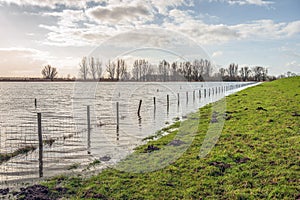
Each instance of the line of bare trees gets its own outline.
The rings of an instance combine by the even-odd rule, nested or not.
[[[241,67],[240,70],[238,64],[233,63],[229,65],[228,69],[222,68],[219,69],[219,74],[225,82],[226,81],[265,81],[274,79],[274,77],[268,76],[268,69],[264,67],[260,66],[255,66],[251,68],[248,66]]]
[[[102,75],[102,62],[98,59],[93,58],[95,57],[88,57],[90,58],[84,57],[83,57],[79,65],[80,67],[79,69],[80,77],[85,80],[90,79],[97,80],[101,79]]]
[[[270,79],[267,68],[256,66],[251,68],[247,66],[239,68],[238,64],[233,63],[228,66],[228,68],[220,68],[217,72],[209,60],[202,59],[198,60],[181,62],[173,62],[171,63],[165,60],[160,61],[158,65],[154,65],[143,59],[138,59],[133,62],[132,66],[128,66],[124,59],[118,59],[115,61],[110,60],[103,66],[102,62],[92,57],[83,57],[80,63],[80,78],[86,80],[96,80],[105,79],[119,81],[161,81],[201,81],[221,78],[225,81],[265,81]],[[101,69],[105,66],[105,70]]]

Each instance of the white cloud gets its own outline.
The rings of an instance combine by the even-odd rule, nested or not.
[[[60,12],[52,12],[42,13],[43,16],[49,16],[58,17],[59,21],[58,20],[58,25],[59,25],[67,27],[77,27],[77,22],[84,21],[87,19],[83,10],[76,10],[66,9]]]
[[[288,67],[300,67],[300,66],[299,62],[298,64],[297,61],[293,60],[294,61],[287,62],[285,66]]]
[[[170,1],[166,0],[150,0],[151,5],[161,14],[167,15],[168,14],[168,10],[175,8],[182,5],[189,6],[193,6],[194,4],[192,0],[174,0]]]
[[[283,30],[283,32],[287,34],[289,36],[296,35],[294,34],[299,34],[300,32],[300,21],[294,21],[289,23],[288,23]]]
[[[223,55],[223,52],[221,51],[215,51],[214,53],[213,51],[212,58],[214,58],[219,57]]]
[[[0,61],[0,65],[1,75],[4,76],[10,76],[8,75],[14,74],[17,76],[26,76],[34,74],[36,75],[40,75],[40,72],[43,65],[47,64],[46,60],[50,57],[49,56],[47,52],[43,52],[35,49],[27,48],[0,48],[0,57],[2,58]]]
[[[0,48],[0,72],[1,76],[15,76],[19,77],[30,76],[35,76],[40,77],[43,66],[49,64],[52,66],[57,68],[60,76],[66,76],[67,74],[76,75],[78,70],[77,67],[80,60],[80,57],[65,57],[61,58],[50,55],[48,52],[42,51],[36,49],[28,48],[12,47],[14,48]]]
[[[275,23],[273,20],[259,20],[246,23],[233,25],[219,24],[210,24],[204,23],[199,15],[190,10],[180,10],[179,7],[183,5],[192,7],[193,3],[191,0],[177,0],[171,1],[149,0],[145,1],[141,0],[109,0],[99,6],[97,3],[104,2],[103,0],[97,0],[93,1],[97,6],[88,8],[86,3],[91,1],[79,1],[63,0],[65,1],[51,0],[42,1],[34,0],[0,0],[0,2],[13,3],[20,5],[38,5],[42,6],[55,7],[60,3],[73,8],[41,14],[44,16],[52,16],[57,18],[57,24],[53,25],[41,24],[40,27],[48,30],[47,38],[43,43],[48,45],[65,46],[83,46],[90,45],[94,46],[110,37],[126,31],[147,27],[154,28],[164,28],[180,32],[192,38],[202,44],[214,44],[223,43],[234,40],[277,39],[291,37],[300,33],[300,21]],[[259,6],[272,4],[272,1],[256,0],[208,0],[211,1],[225,2],[231,4],[240,4],[238,5],[250,4]],[[156,22],[158,13],[165,15],[162,19],[161,24]]]
[[[244,24],[240,24],[231,26],[231,28],[235,30],[239,33],[240,37],[240,39],[249,39],[249,38],[253,39],[257,38],[258,39],[276,39],[289,37],[300,33],[300,21],[295,21],[287,23],[283,22],[279,23],[275,23],[274,21],[270,20],[258,20],[250,23]]]
[[[0,5],[5,4],[15,4],[21,6],[26,6],[26,5],[52,8],[52,9],[56,8],[60,5],[64,5],[68,8],[83,8],[87,9],[88,7],[88,3],[93,3],[97,5],[102,4],[108,6],[118,6],[122,7],[128,5],[137,5],[137,4],[146,6],[146,7],[150,6],[150,7],[154,8],[154,10],[162,14],[167,14],[168,9],[169,9],[183,5],[188,6],[193,6],[193,0],[174,0],[170,1],[154,0],[103,0],[89,0],[85,1],[81,0],[42,0],[44,1],[38,0],[0,0]]]
[[[263,6],[267,6],[275,3],[273,1],[261,0],[209,0],[209,2],[218,2],[227,3],[231,5],[250,5]]]
[[[287,23],[283,22],[279,23],[276,23],[272,20],[258,20],[247,23],[233,25],[219,24],[206,24],[201,20],[193,17],[193,13],[189,13],[178,9],[174,9],[170,11],[170,17],[164,22],[162,26],[172,30],[176,30],[185,34],[191,37],[197,41],[201,44],[215,44],[227,42],[233,40],[252,40],[279,39],[291,37],[300,33],[300,21],[295,21]]]
[[[290,71],[294,73],[298,73],[299,75],[300,71],[300,63],[295,60],[288,62],[285,64],[285,69],[286,71]]]
[[[0,0],[0,3],[14,4],[22,6],[27,5],[43,7],[55,8],[59,5],[64,5],[68,7],[73,7],[82,8],[86,6],[86,2],[85,1],[77,0],[41,0],[43,1],[37,0]]]

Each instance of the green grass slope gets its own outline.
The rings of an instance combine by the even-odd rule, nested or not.
[[[185,151],[181,157],[164,168],[157,171],[146,173],[131,173],[123,172],[113,169],[106,169],[98,175],[88,178],[60,176],[44,183],[51,189],[51,194],[53,198],[63,195],[66,199],[200,199],[300,199],[300,88],[300,76],[266,83],[241,91],[226,98],[226,116],[220,114],[218,118],[224,118],[225,122],[222,133],[216,145],[205,158],[199,158],[200,148],[205,136],[212,114],[212,105],[206,106],[195,114],[201,117],[196,135],[190,147]],[[176,129],[172,133],[137,149],[136,153],[150,153],[145,151],[149,145],[160,148],[169,143],[177,133]],[[180,122],[173,124],[172,128],[179,126]],[[188,119],[185,123],[189,124]]]

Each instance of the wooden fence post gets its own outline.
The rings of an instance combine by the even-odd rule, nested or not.
[[[186,92],[186,103],[188,103],[188,92]]]
[[[43,147],[42,130],[42,118],[41,113],[37,113],[38,129],[38,133],[39,149],[39,176],[40,178],[43,177]]]
[[[167,95],[167,115],[169,112],[169,95]]]
[[[138,113],[137,111],[138,116],[140,116],[140,111],[142,103],[142,100],[139,101]]]
[[[92,153],[90,152],[91,138],[90,139],[91,131],[90,116],[90,107],[88,104],[87,109],[87,150],[88,154]]]
[[[116,113],[117,121],[117,125],[116,126],[118,132],[119,129],[119,102],[116,102]]]

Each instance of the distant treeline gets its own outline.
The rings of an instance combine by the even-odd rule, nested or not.
[[[0,82],[22,82],[26,81],[31,82],[41,82],[58,81],[56,82],[62,81],[60,82],[69,81],[75,81],[75,79],[73,78],[56,78],[52,80],[50,79],[34,77],[0,77]]]
[[[132,66],[128,66],[125,60],[121,59],[114,61],[108,61],[105,65],[97,59],[93,57],[83,57],[80,66],[79,77],[83,80],[102,80],[107,79],[113,81],[212,81],[216,80],[231,81],[264,81],[277,79],[276,77],[268,76],[268,72],[267,68],[261,66],[247,67],[249,66],[240,67],[234,63],[230,64],[227,68],[216,69],[211,63],[211,62],[205,59],[201,59],[192,61],[178,62],[169,62],[165,60],[160,61],[158,65],[154,65],[144,59],[138,59],[133,62]],[[102,67],[105,68],[103,71]]]
[[[133,64],[129,65],[122,59],[118,59],[115,61],[109,61],[104,65],[99,59],[92,57],[83,57],[79,65],[79,78],[72,77],[69,75],[65,78],[58,78],[58,72],[56,68],[49,65],[44,66],[41,72],[44,78],[24,77],[0,77],[0,81],[30,81],[34,82],[49,81],[108,81],[157,81],[161,82],[170,81],[247,81],[268,81],[291,76],[298,76],[294,73],[288,71],[286,75],[281,75],[277,77],[268,75],[268,69],[261,66],[252,66],[254,67],[245,66],[241,67],[234,63],[231,64],[227,67],[216,68],[211,62],[205,59],[201,59],[192,61],[176,62],[169,62],[165,60],[160,61],[158,65],[151,64],[151,63],[144,59],[138,59],[133,62]]]

